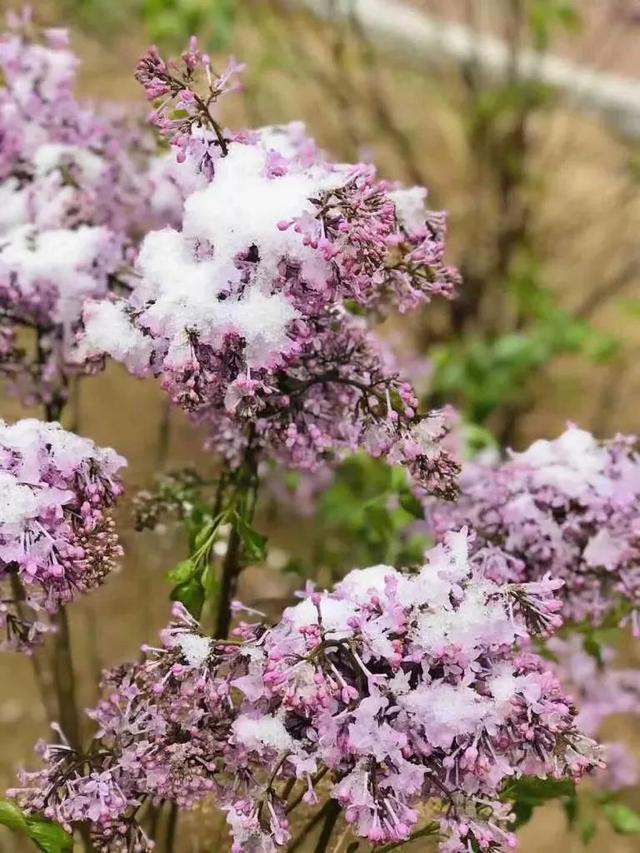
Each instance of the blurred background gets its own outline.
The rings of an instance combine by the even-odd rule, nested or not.
[[[335,159],[375,161],[383,177],[428,186],[432,207],[448,211],[450,256],[464,276],[459,298],[447,306],[432,305],[412,317],[386,320],[383,331],[398,349],[429,402],[453,402],[482,438],[487,430],[503,446],[522,447],[534,438],[556,436],[569,418],[600,436],[638,431],[640,391],[640,3],[629,0],[141,0],[33,0],[34,13],[43,24],[69,27],[82,62],[78,86],[85,97],[118,102],[142,116],[147,109],[132,73],[138,57],[151,41],[168,54],[179,51],[193,32],[214,55],[232,54],[248,64],[243,94],[225,104],[225,121],[234,128],[301,120]],[[121,509],[127,560],[123,572],[72,612],[85,704],[93,703],[100,668],[131,655],[165,623],[168,608],[165,570],[183,554],[174,533],[133,533],[130,506]],[[77,388],[70,414],[78,431],[115,448],[129,459],[128,490],[148,486],[158,469],[211,466],[186,422],[176,413],[167,414],[163,395],[153,383],[141,383],[113,367]],[[0,784],[4,789],[45,728],[29,669],[16,657],[0,657]],[[244,573],[242,599],[279,610],[299,580],[277,570],[288,541],[286,529],[276,532],[272,570]],[[522,834],[525,853],[582,850],[580,838],[567,834],[559,809],[540,813]],[[181,851],[225,850],[214,817],[185,834]],[[629,853],[640,849],[639,836],[620,837],[603,828],[591,842],[591,850]],[[23,414],[15,402],[4,400],[0,414],[11,419]],[[640,743],[640,733],[622,719],[614,725],[628,730],[630,748]],[[0,853],[21,849],[8,836],[0,834]],[[629,804],[640,807],[640,796],[630,792]],[[21,5],[0,0],[1,11]]]

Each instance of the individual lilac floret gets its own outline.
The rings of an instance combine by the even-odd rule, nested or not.
[[[620,436],[602,443],[587,432],[571,425],[556,441],[537,440],[525,453],[511,453],[505,461],[494,464],[469,464],[462,478],[462,499],[455,505],[437,505],[433,514],[436,530],[440,532],[467,524],[476,531],[475,556],[494,577],[513,581],[538,579],[548,572],[565,581],[561,594],[565,621],[601,623],[606,619],[631,621],[637,633],[640,598],[640,462],[634,437]]]
[[[577,725],[588,735],[596,737],[607,720],[617,716],[640,717],[640,670],[615,666],[616,652],[611,648],[602,648],[599,660],[585,651],[582,637],[575,635],[567,639],[551,638],[546,645],[553,655],[558,675],[563,685],[570,690],[578,709]],[[618,741],[608,741],[603,744],[606,767],[596,774],[595,781],[601,787],[614,791],[636,785],[640,780],[640,767],[628,744]]]
[[[13,792],[23,807],[42,812],[70,828],[79,821],[89,821],[97,850],[147,849],[134,815],[146,799],[171,800],[185,808],[212,793],[227,814],[236,853],[271,852],[289,840],[289,815],[300,801],[313,805],[328,795],[338,801],[355,833],[376,845],[408,839],[425,809],[439,821],[447,851],[499,850],[513,846],[508,807],[499,800],[503,783],[523,775],[579,778],[600,762],[595,744],[575,727],[575,711],[547,662],[529,651],[532,628],[545,631],[556,623],[556,583],[497,584],[477,570],[469,558],[467,532],[461,531],[427,554],[425,566],[413,574],[382,565],[352,572],[330,593],[315,593],[287,610],[276,626],[241,624],[233,640],[210,640],[180,605],[159,649],[147,648],[141,662],[116,669],[105,678],[106,697],[91,714],[100,729],[93,750],[82,758],[66,745],[43,748],[46,769],[22,776],[23,788]]]
[[[188,186],[181,230],[170,228],[149,233],[142,242],[133,290],[125,300],[89,302],[84,313],[85,333],[78,350],[82,359],[109,355],[125,363],[133,373],[158,375],[174,401],[197,419],[208,421],[214,444],[221,436],[226,456],[235,456],[248,442],[265,446],[285,463],[312,469],[331,457],[366,445],[406,462],[422,485],[442,493],[450,492],[455,467],[439,447],[439,429],[430,421],[425,428],[412,387],[400,380],[390,360],[363,319],[350,310],[392,307],[408,310],[438,294],[452,295],[455,276],[443,263],[444,237],[441,218],[426,211],[422,191],[396,190],[377,180],[371,168],[328,163],[297,123],[284,128],[270,128],[226,139],[211,173],[206,175],[189,147],[181,166],[188,181],[172,182],[166,202],[159,177],[160,203],[170,209]]]
[[[110,510],[121,489],[118,473],[126,461],[112,450],[97,447],[93,442],[66,431],[58,424],[26,419],[10,425],[0,421],[0,627],[5,636],[2,645],[28,650],[44,624],[31,615],[53,613],[78,595],[100,585],[122,555]]]

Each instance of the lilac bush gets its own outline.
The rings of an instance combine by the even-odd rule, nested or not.
[[[54,636],[55,742],[38,744],[41,768],[24,772],[0,810],[0,821],[29,834],[35,824],[53,851],[70,849],[74,834],[87,851],[143,851],[155,848],[161,813],[169,814],[165,849],[173,850],[177,811],[212,802],[225,813],[235,853],[295,850],[322,821],[315,853],[325,853],[339,821],[357,839],[386,850],[432,835],[444,853],[498,852],[516,846],[516,824],[547,798],[575,805],[575,785],[589,774],[612,791],[636,780],[615,744],[603,752],[592,738],[610,712],[638,713],[638,674],[608,669],[609,653],[593,657],[575,632],[637,619],[638,462],[634,438],[602,442],[574,427],[500,463],[467,465],[459,484],[458,444],[449,433],[459,417],[448,407],[426,411],[376,324],[390,313],[412,312],[437,297],[454,298],[459,277],[445,262],[445,217],[428,209],[426,191],[381,181],[372,165],[332,163],[298,123],[234,132],[219,121],[218,101],[238,89],[242,66],[233,61],[219,74],[194,40],[177,62],[166,62],[154,47],[140,60],[136,75],[153,106],[151,118],[164,146],[152,152],[142,131],[73,96],[76,60],[58,29],[37,40],[29,16],[20,16],[0,40],[0,365],[30,402],[43,402],[48,422],[61,418],[71,376],[97,371],[108,358],[124,364],[136,376],[157,378],[172,404],[206,427],[207,447],[215,461],[213,480],[178,471],[156,495],[145,492],[136,499],[137,527],[156,527],[164,513],[185,526],[189,555],[170,571],[174,616],[158,645],[104,674],[101,698],[82,725],[76,701],[66,605],[103,582],[122,556],[112,517],[124,459],[53,423],[28,419],[0,426],[0,625],[8,647],[32,653]],[[436,543],[416,565],[343,566],[343,578],[326,592],[308,582],[300,601],[271,622],[235,600],[242,568],[266,559],[266,538],[253,527],[261,481],[278,464],[302,473],[311,495],[324,488],[331,465],[356,449],[395,468],[402,487],[367,503],[381,516],[395,500],[415,519],[425,504]],[[35,333],[33,354],[21,348],[25,329]],[[596,677],[607,682],[606,698],[589,689]],[[235,619],[243,610],[261,621]]]

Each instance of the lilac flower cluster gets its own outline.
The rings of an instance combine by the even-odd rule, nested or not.
[[[26,419],[10,425],[0,421],[0,630],[5,636],[2,645],[28,651],[45,624],[32,614],[52,613],[78,595],[100,584],[115,565],[121,554],[110,509],[121,488],[117,472],[126,462],[112,450],[99,448],[92,442],[62,429],[59,424]]]
[[[640,717],[640,670],[615,666],[616,653],[611,647],[600,650],[599,660],[585,650],[583,640],[578,634],[564,639],[553,637],[547,642],[547,648],[553,655],[558,675],[563,685],[570,691],[579,711],[576,723],[580,729],[590,736],[596,737],[607,720],[618,715]],[[596,774],[596,781],[602,788],[612,791],[637,785],[640,780],[640,767],[628,744],[618,741],[607,741],[602,744],[606,766]]]
[[[151,47],[138,63],[136,78],[144,88],[149,100],[155,103],[155,107],[149,118],[167,140],[177,148],[179,161],[183,162],[189,158],[195,158],[197,171],[208,177],[213,176],[215,160],[228,153],[228,132],[221,128],[212,111],[220,98],[240,89],[237,77],[246,67],[231,59],[223,72],[219,75],[214,72],[209,55],[200,51],[196,38],[192,36],[188,48],[182,54],[179,62],[166,62],[155,47]],[[199,82],[204,88],[204,93],[198,93]]]
[[[630,621],[637,632],[640,597],[640,462],[634,438],[619,436],[608,442],[598,442],[590,433],[571,426],[556,441],[538,440],[522,453],[511,453],[503,463],[469,465],[462,476],[462,497],[456,505],[437,505],[433,511],[434,526],[438,533],[467,524],[476,531],[475,556],[490,576],[506,581],[536,581],[548,572],[564,581],[562,592],[564,620],[600,624],[606,619]]]
[[[411,386],[402,381],[360,312],[390,306],[405,312],[437,295],[452,296],[456,275],[443,264],[444,230],[442,217],[425,210],[425,191],[394,188],[377,178],[372,167],[331,164],[297,124],[233,135],[221,129],[213,115],[213,104],[229,87],[236,65],[216,77],[207,58],[193,44],[178,66],[167,65],[154,50],[141,61],[138,74],[152,100],[162,99],[154,116],[177,150],[185,178],[170,198],[186,196],[180,230],[169,228],[148,233],[142,242],[132,294],[119,301],[97,300],[86,305],[81,353],[88,358],[106,354],[125,363],[136,375],[156,374],[177,404],[210,425],[214,443],[228,458],[236,458],[249,443],[266,447],[272,456],[297,467],[313,469],[333,455],[364,446],[405,460],[420,481],[433,490],[449,491],[455,466],[440,447],[441,417],[425,421]],[[207,95],[199,95],[194,80],[203,76]],[[162,207],[162,180],[156,185]]]
[[[48,29],[38,42],[28,14],[9,17],[9,30],[0,36],[0,307],[0,322],[3,344],[0,350],[0,369],[16,383],[22,396],[48,401],[64,394],[66,375],[72,368],[72,349],[84,299],[104,296],[128,260],[127,235],[140,220],[141,186],[146,177],[138,177],[127,147],[132,135],[122,123],[101,116],[75,99],[73,92],[77,60],[67,47],[66,32]],[[33,358],[28,357],[16,340],[16,331],[24,326],[38,333],[39,349]]]
[[[532,632],[555,625],[557,583],[498,584],[479,573],[470,561],[468,532],[462,530],[428,553],[424,568],[411,575],[384,565],[353,571],[330,593],[312,593],[271,626],[241,623],[234,640],[213,640],[201,634],[197,625],[179,605],[160,648],[147,648],[140,663],[119,667],[104,680],[108,693],[91,715],[100,729],[89,754],[80,756],[65,744],[42,747],[46,769],[22,777],[23,788],[11,792],[25,809],[39,811],[68,827],[88,820],[97,850],[148,850],[149,843],[134,817],[146,798],[170,800],[185,808],[212,794],[227,814],[236,853],[269,853],[289,841],[289,815],[300,801],[312,805],[328,795],[338,802],[354,832],[376,844],[407,840],[419,819],[418,807],[426,807],[447,838],[442,851],[497,850],[513,845],[508,807],[498,800],[504,782],[523,775],[578,778],[601,762],[595,744],[576,729],[574,709],[548,665],[527,648]]]

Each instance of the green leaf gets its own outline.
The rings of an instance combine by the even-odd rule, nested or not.
[[[394,528],[393,521],[389,512],[386,507],[376,502],[372,502],[365,507],[365,521],[369,528],[369,533],[374,533],[378,538],[384,542],[388,541],[394,533]]]
[[[0,824],[5,826],[13,831],[27,833],[28,827],[26,819],[21,810],[12,802],[5,800],[0,800]]]
[[[265,558],[267,538],[254,529],[243,517],[236,513],[235,520],[236,528],[244,548],[246,556],[253,561],[261,561]]]
[[[611,826],[617,834],[640,834],[640,813],[629,807],[621,803],[615,803],[611,802],[603,805],[603,810]]]
[[[203,548],[207,545],[215,528],[214,522],[210,521],[201,528],[195,536],[194,544],[196,550]]]
[[[597,831],[597,826],[595,821],[590,818],[582,818],[579,823],[580,836],[583,844],[588,845],[594,837]]]
[[[528,803],[521,801],[515,801],[512,805],[512,810],[515,816],[514,828],[518,828],[529,822],[533,814],[534,806]]]
[[[420,520],[424,520],[424,507],[417,497],[411,491],[406,491],[400,495],[399,501],[402,508],[416,519]]]
[[[495,438],[489,430],[477,424],[469,422],[464,422],[461,428],[461,432],[464,446],[467,454],[470,458],[474,458],[481,451],[487,449],[498,450],[498,444]]]
[[[36,844],[43,853],[62,853],[73,849],[73,839],[71,835],[64,830],[62,826],[45,818],[37,816],[27,818],[29,836]]]
[[[529,9],[529,23],[532,33],[534,45],[538,50],[545,50],[549,47],[554,30],[576,31],[579,27],[581,20],[579,15],[573,4],[567,0],[532,0]]]
[[[573,827],[578,819],[579,811],[578,797],[576,796],[565,799],[562,804],[569,826]]]
[[[511,782],[504,788],[502,796],[505,800],[511,801],[513,810],[516,817],[516,828],[524,824],[531,818],[534,808],[555,799],[575,799],[575,785],[571,780],[543,779],[526,776]]]
[[[28,836],[43,853],[62,853],[73,849],[73,837],[59,825],[44,817],[37,815],[26,816],[15,804],[6,800],[0,800],[0,824],[5,826],[14,832]]]
[[[595,659],[599,666],[603,666],[602,646],[594,634],[590,633],[584,638],[584,649],[591,657]]]
[[[381,471],[381,478],[388,469],[389,475],[389,485],[388,487],[390,491],[396,491],[400,492],[406,489],[407,485],[407,473],[406,469],[396,466],[387,468],[385,463],[377,463]]]
[[[200,617],[205,598],[205,592],[200,578],[194,577],[186,582],[178,585],[173,589],[170,596],[172,601],[179,601],[184,605],[195,619]]]
[[[192,578],[197,570],[196,566],[190,558],[181,561],[173,568],[168,573],[168,579],[175,584],[183,584],[192,579]]]
[[[310,576],[311,573],[305,563],[299,558],[291,557],[286,563],[283,568],[283,572],[293,574],[303,578]]]
[[[503,793],[507,799],[523,801],[535,806],[556,798],[575,795],[575,784],[570,780],[566,779],[540,778],[528,776],[524,776],[519,779],[512,781],[506,786]]]
[[[219,592],[220,584],[218,573],[212,565],[207,566],[202,574],[202,585],[205,591],[208,600],[216,600]]]

